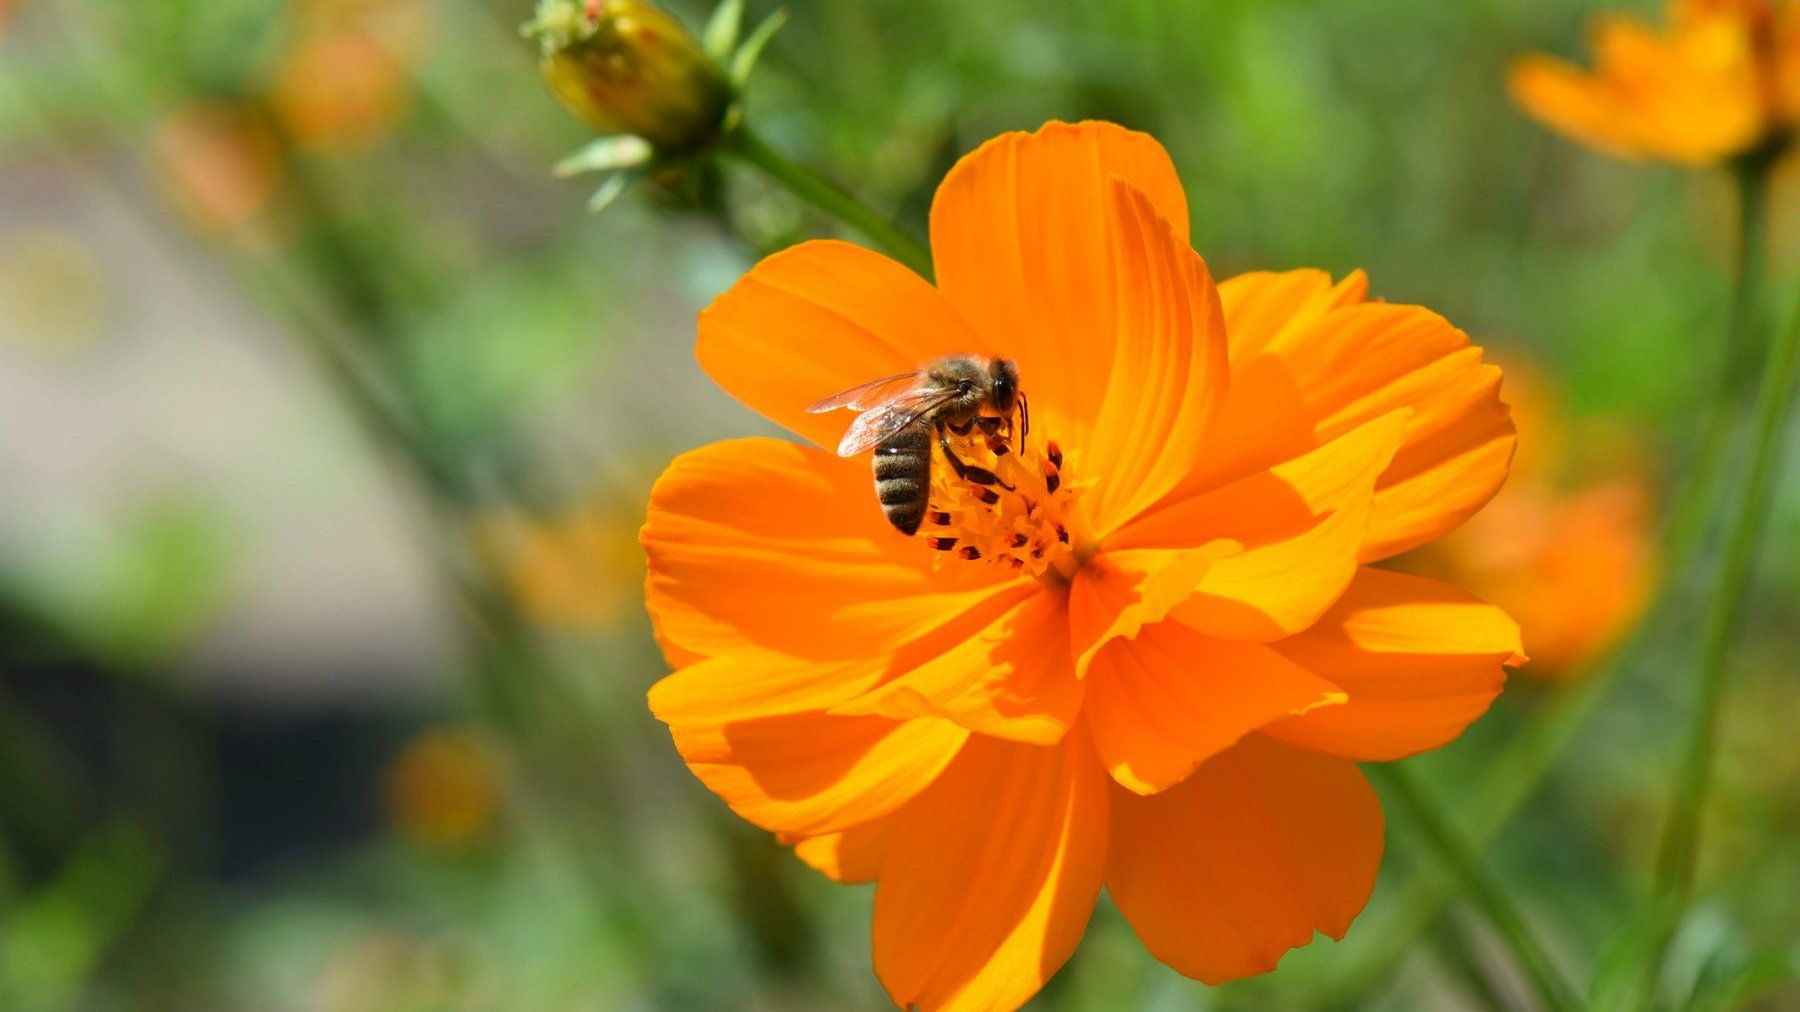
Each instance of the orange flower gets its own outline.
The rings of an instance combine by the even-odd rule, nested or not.
[[[1784,140],[1800,119],[1800,3],[1777,0],[1673,0],[1669,25],[1660,31],[1627,14],[1609,14],[1595,25],[1592,43],[1598,67],[1590,74],[1555,58],[1533,55],[1517,60],[1509,80],[1515,100],[1535,118],[1587,145],[1626,158],[1658,158],[1699,165],[1713,164]]]
[[[405,68],[371,35],[355,30],[345,30],[303,39],[281,57],[271,85],[271,102],[296,143],[311,147],[366,147],[389,134],[405,113],[411,97]]]
[[[175,199],[198,229],[208,232],[223,232],[249,225],[270,209],[278,192],[283,174],[279,143],[270,125],[250,108],[233,103],[211,100],[187,104],[173,111],[158,123],[151,137],[152,159]]]
[[[314,149],[357,150],[370,147],[390,134],[408,112],[414,95],[410,75],[426,50],[432,28],[429,8],[416,0],[305,0],[293,7],[294,35],[275,63],[269,84],[269,100],[294,143]]]
[[[635,506],[624,507],[603,494],[560,514],[539,519],[501,512],[484,519],[476,531],[479,547],[498,565],[522,611],[546,628],[574,634],[593,634],[613,630],[635,613],[636,594],[643,577],[643,560],[633,537]]]
[[[940,186],[930,218],[938,287],[879,255],[839,241],[809,242],[766,259],[701,315],[698,358],[715,380],[751,407],[817,445],[835,446],[847,419],[803,412],[816,399],[952,352],[1014,357],[1030,402],[1030,435],[999,458],[967,439],[960,449],[1013,486],[965,486],[938,463],[926,531],[909,539],[890,528],[875,500],[868,461],[768,438],[719,442],[677,458],[654,487],[645,530],[648,605],[675,672],[652,689],[649,702],[693,772],[743,817],[795,844],[800,857],[838,881],[875,881],[874,967],[895,1002],[929,1008],[999,1008],[1024,1003],[1072,953],[1103,884],[1153,954],[1182,973],[1212,982],[1263,972],[1318,930],[1340,937],[1367,900],[1382,848],[1382,812],[1354,761],[1394,759],[1450,741],[1491,703],[1520,644],[1508,616],[1447,584],[1366,567],[1458,526],[1502,484],[1514,438],[1498,375],[1462,332],[1423,308],[1368,302],[1360,273],[1335,284],[1321,271],[1251,274],[1216,286],[1188,242],[1186,199],[1167,154],[1148,136],[1093,122],[1000,136],[963,159]]]
[[[474,841],[494,823],[504,802],[507,784],[496,752],[475,729],[457,725],[443,725],[419,733],[395,756],[387,773],[385,791],[387,805],[394,827],[404,836],[429,846],[454,847]]]

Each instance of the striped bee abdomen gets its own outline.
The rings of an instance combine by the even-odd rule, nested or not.
[[[873,467],[877,497],[889,522],[902,533],[910,536],[916,533],[927,510],[930,490],[931,429],[920,421],[903,428],[873,451]]]

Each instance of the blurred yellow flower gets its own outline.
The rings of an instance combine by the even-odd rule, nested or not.
[[[1519,622],[1532,664],[1521,670],[1530,677],[1556,679],[1578,674],[1629,628],[1647,602],[1656,576],[1651,485],[1640,439],[1631,429],[1600,422],[1572,423],[1565,418],[1555,390],[1535,369],[1507,364],[1507,392],[1519,434],[1519,454],[1507,484],[1488,506],[1457,530],[1401,560],[1400,568],[1458,583],[1511,614]]]
[[[459,978],[457,962],[444,946],[392,930],[373,928],[353,935],[329,955],[312,979],[311,1002],[303,1006],[328,1012],[397,1012],[471,1007],[456,1000],[468,983]]]
[[[492,826],[505,800],[507,779],[498,753],[475,728],[451,724],[429,729],[412,738],[394,758],[386,774],[385,798],[392,825],[402,837],[430,846],[453,847],[475,841]]]
[[[198,230],[221,233],[247,224],[267,210],[278,191],[283,171],[280,145],[268,122],[248,106],[220,100],[201,100],[180,107],[163,118],[154,129],[150,143],[153,163],[175,201]]]
[[[1778,0],[1673,0],[1667,26],[1657,29],[1626,13],[1609,13],[1596,22],[1591,37],[1596,67],[1591,73],[1556,58],[1534,54],[1516,60],[1509,77],[1513,97],[1529,114],[1577,141],[1621,157],[1662,159],[1707,166],[1782,141],[1800,118],[1800,4]]]
[[[87,345],[102,329],[112,297],[103,266],[91,247],[73,232],[56,229],[24,229],[0,233],[0,336],[10,349],[45,356],[67,353]]]

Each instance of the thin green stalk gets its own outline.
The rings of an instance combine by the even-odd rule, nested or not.
[[[1506,893],[1404,766],[1395,763],[1369,767],[1370,775],[1388,787],[1390,793],[1407,812],[1437,859],[1458,879],[1466,893],[1512,954],[1515,961],[1548,1012],[1570,1012],[1579,1007],[1575,996]]]
[[[1725,462],[1730,458],[1731,436],[1742,416],[1742,402],[1756,376],[1755,366],[1762,354],[1758,342],[1764,311],[1762,293],[1768,246],[1768,208],[1773,166],[1771,158],[1758,154],[1744,158],[1735,168],[1739,221],[1736,272],[1726,341],[1720,362],[1719,389],[1710,410],[1699,449],[1692,459],[1696,474],[1685,486],[1674,515],[1680,521],[1671,527],[1667,545],[1671,574],[1687,573],[1687,565],[1704,540],[1703,536]]]
[[[1483,1007],[1501,1012],[1505,1012],[1510,1006],[1484,967],[1463,924],[1450,924],[1448,930],[1432,933],[1426,940],[1441,967],[1449,973],[1464,990],[1469,998]]]
[[[1736,274],[1731,311],[1729,340],[1721,401],[1730,402],[1749,391],[1762,350],[1758,343],[1765,309],[1762,290],[1767,268],[1770,193],[1772,185],[1775,155],[1759,152],[1743,159],[1733,168],[1738,200],[1739,220]]]
[[[835,185],[783,155],[746,126],[739,126],[725,139],[724,150],[750,163],[804,201],[862,233],[896,259],[927,279],[932,277],[931,257],[928,249],[891,222]]]
[[[1699,696],[1676,770],[1670,805],[1671,813],[1660,842],[1655,869],[1656,906],[1667,915],[1648,954],[1647,972],[1654,972],[1672,936],[1679,911],[1685,908],[1692,892],[1702,813],[1711,784],[1720,713],[1734,643],[1743,627],[1745,604],[1754,574],[1758,545],[1771,503],[1786,420],[1800,375],[1800,305],[1780,337],[1770,346],[1752,420],[1751,461],[1732,498],[1723,556],[1702,619]]]

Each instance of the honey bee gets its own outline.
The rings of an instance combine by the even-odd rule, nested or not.
[[[959,478],[980,485],[1013,489],[991,471],[961,460],[950,446],[950,434],[965,436],[978,430],[996,455],[1008,453],[1015,411],[1019,418],[1019,437],[1029,430],[1028,400],[1019,388],[1018,366],[1011,360],[969,355],[943,356],[914,371],[874,380],[811,405],[806,411],[817,414],[844,407],[859,412],[836,449],[845,458],[874,449],[873,468],[877,498],[889,523],[906,536],[916,533],[928,509],[934,432],[946,459]]]

